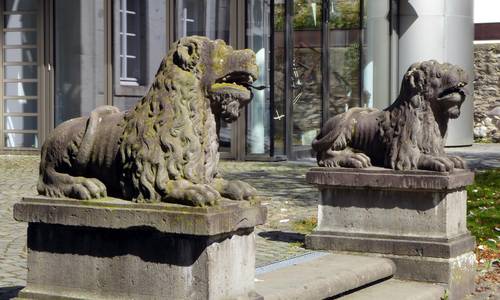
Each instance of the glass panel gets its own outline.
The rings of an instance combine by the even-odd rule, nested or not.
[[[147,13],[145,5],[146,1],[120,0],[119,3],[120,7],[119,20],[119,32],[120,36],[119,40],[120,44],[119,52],[120,60],[120,83],[123,85],[143,85],[145,80],[143,74],[143,61],[146,55],[140,51],[145,47],[143,40],[147,40],[146,31],[147,27],[145,23],[147,21],[143,14]]]
[[[37,60],[37,49],[35,48],[20,48],[16,49],[4,49],[5,61],[8,62],[36,62]]]
[[[35,31],[31,31],[21,32],[13,31],[15,32],[5,32],[4,35],[4,39],[5,45],[33,45],[37,44],[37,36]]]
[[[35,116],[4,116],[5,121],[4,124],[6,130],[36,130],[37,128],[37,117]]]
[[[5,3],[5,10],[8,11],[34,11],[38,10],[38,8],[39,0],[6,0]]]
[[[274,98],[273,120],[274,124],[274,155],[285,155],[285,121],[287,116],[285,116],[285,45],[284,31],[285,17],[285,6],[284,1],[275,1],[274,8],[274,52],[274,63],[272,76],[274,76],[274,83],[272,87]]]
[[[7,96],[36,96],[37,94],[37,83],[33,83],[31,81],[30,83],[24,82],[17,82],[15,83],[5,83],[4,95]]]
[[[269,50],[269,3],[265,0],[249,0],[247,3],[247,20],[246,29],[247,39],[247,47],[253,50],[256,54],[256,59],[259,70],[259,77],[254,85],[260,86],[262,85],[269,86],[268,78]],[[253,90],[253,98],[247,109],[247,134],[246,151],[250,154],[260,154],[269,153],[270,149],[270,113],[269,90],[267,87],[265,90]]]
[[[105,74],[104,51],[104,0],[87,1],[83,0],[55,0],[54,5],[54,23],[55,35],[54,39],[55,51],[55,121],[56,125],[68,119],[89,114],[95,107],[105,104]]]
[[[321,50],[321,38],[322,2],[313,0],[294,0],[294,6],[293,27],[294,43],[293,47],[292,76],[291,84],[293,91],[293,97],[287,101],[292,101],[293,109],[293,125],[292,142],[294,146],[294,151],[303,152],[303,154],[297,153],[297,156],[310,155],[311,143],[320,128],[321,122],[322,81]]]
[[[4,18],[4,27],[7,28],[36,28],[37,24],[37,15],[35,14],[12,14],[10,15],[5,15]]]
[[[176,37],[179,38],[184,36],[195,35],[206,36],[212,39],[222,39],[226,41],[226,44],[229,40],[229,0],[176,0],[177,14],[177,26]]]
[[[361,98],[361,87],[360,72],[361,56],[360,39],[361,35],[360,18],[360,0],[344,0],[331,3],[330,11],[329,30],[329,71],[330,75],[329,90],[329,115],[330,117],[343,112],[352,107],[363,106],[364,103]]]
[[[7,113],[36,113],[37,111],[37,105],[38,103],[36,99],[7,99],[6,101],[5,99],[4,112]]]
[[[4,75],[6,79],[36,79],[37,77],[37,66],[5,66],[4,69]]]
[[[36,133],[6,133],[5,136],[5,143],[6,147],[11,148],[23,147],[28,148],[38,148],[38,138]]]

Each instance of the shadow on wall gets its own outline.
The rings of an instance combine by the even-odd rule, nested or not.
[[[398,22],[390,22],[394,28],[391,28],[397,32],[399,37],[403,36],[406,32],[412,25],[418,17],[417,13],[413,6],[408,2],[411,0],[400,0],[399,3],[398,14],[404,17]]]

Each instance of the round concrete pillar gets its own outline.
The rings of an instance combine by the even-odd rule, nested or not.
[[[474,77],[473,64],[473,40],[474,36],[473,13],[473,1],[469,0],[399,0],[399,33],[398,56],[398,73],[400,82],[408,67],[414,62],[432,59],[442,62],[447,62],[459,65],[468,72],[470,81],[468,87],[469,93],[461,109],[461,115],[458,119],[450,121],[448,128],[447,146],[454,146],[471,145],[473,141],[473,82]]]

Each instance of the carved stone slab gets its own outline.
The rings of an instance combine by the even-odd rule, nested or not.
[[[255,259],[255,247],[254,226],[264,223],[266,218],[266,208],[260,205],[259,201],[249,202],[221,201],[220,205],[213,207],[189,207],[172,204],[141,204],[110,198],[88,201],[39,197],[29,197],[16,204],[14,210],[15,220],[28,222],[28,273],[27,286],[19,294],[20,298],[49,299],[212,299],[257,298],[254,289]]]
[[[461,299],[472,290],[475,271],[475,256],[473,252],[475,240],[466,227],[466,206],[467,196],[465,187],[473,182],[474,173],[464,170],[456,170],[452,173],[421,171],[400,171],[378,168],[370,168],[357,170],[340,168],[312,168],[306,175],[307,182],[317,185],[320,192],[320,199],[318,209],[318,225],[311,235],[306,236],[306,244],[307,248],[354,252],[386,257],[392,259],[396,265],[395,277],[399,279],[433,282],[446,284],[450,292],[450,299]]]

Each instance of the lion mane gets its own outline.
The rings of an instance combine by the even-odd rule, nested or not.
[[[311,145],[316,152],[318,165],[328,167],[349,167],[360,168],[374,165],[399,170],[422,169],[440,171],[450,171],[454,168],[464,168],[465,164],[463,160],[457,157],[447,156],[444,151],[444,143],[449,119],[459,117],[461,105],[465,99],[466,93],[464,89],[468,82],[466,73],[459,67],[448,63],[441,64],[432,60],[413,64],[404,75],[399,96],[392,105],[382,111],[371,108],[353,108],[328,120]]]
[[[224,181],[218,174],[218,122],[220,118],[229,122],[237,119],[240,109],[252,99],[251,84],[257,77],[257,67],[255,63],[255,54],[249,50],[234,50],[220,40],[212,41],[204,37],[185,37],[174,44],[161,63],[153,83],[145,96],[128,112],[120,112],[115,107],[107,106],[100,107],[93,111],[90,116],[70,120],[57,127],[42,148],[42,157],[38,187],[38,193],[56,197],[70,197],[82,199],[97,198],[108,194],[125,199],[150,202],[163,201],[179,202],[195,205],[213,204],[222,195],[234,199],[247,199],[256,192],[252,187],[240,181]]]

